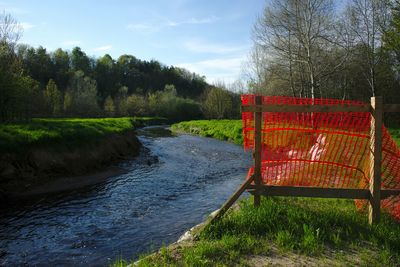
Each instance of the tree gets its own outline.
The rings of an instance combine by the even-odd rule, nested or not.
[[[128,97],[126,101],[126,105],[127,111],[130,116],[142,116],[146,114],[147,108],[146,102],[144,97],[139,95],[133,94],[132,95]]]
[[[229,92],[220,88],[215,87],[208,90],[203,106],[206,117],[210,119],[219,119],[226,118],[231,111],[232,107],[232,101]]]
[[[348,15],[351,19],[351,23],[349,26],[354,37],[354,42],[361,46],[358,50],[361,54],[361,57],[366,59],[363,73],[368,83],[372,96],[379,94],[379,88],[376,87],[377,66],[381,60],[379,50],[382,45],[382,36],[385,28],[388,22],[389,6],[389,1],[385,0],[352,0],[351,4],[348,7]]]
[[[84,75],[83,71],[76,71],[71,78],[69,87],[67,90],[68,94],[69,94],[67,102],[67,107],[70,114],[82,116],[96,116],[99,112],[99,107],[97,103],[97,96],[96,81]],[[66,106],[66,102],[64,100],[64,107]]]
[[[73,97],[71,92],[67,91],[64,96],[63,107],[64,113],[67,114],[72,112],[73,102]]]
[[[14,49],[16,45],[22,34],[22,28],[21,24],[19,24],[15,18],[13,18],[10,14],[6,14],[4,10],[0,15],[0,43],[6,43],[12,49]]]
[[[89,57],[82,51],[80,47],[73,48],[70,58],[71,56],[71,61],[72,69],[75,71],[81,70],[86,75],[90,75],[91,73],[91,65]]]
[[[54,80],[50,79],[46,87],[46,89],[44,93],[46,101],[52,115],[59,115],[62,110],[62,96],[60,91],[59,91],[57,86]]]
[[[97,82],[97,85],[99,96],[104,99],[106,96],[110,95],[113,97],[115,97],[118,91],[119,87],[116,85],[118,76],[116,70],[114,61],[110,55],[106,54],[106,55],[98,59],[96,63],[95,72],[95,78]]]
[[[392,18],[390,22],[389,26],[385,31],[383,37],[384,45],[385,49],[389,51],[392,55],[394,61],[394,65],[397,70],[397,72],[400,72],[400,1],[396,0],[391,7],[391,10]]]
[[[70,78],[70,58],[67,52],[60,48],[56,50],[51,54],[51,59],[53,63],[53,67],[54,69],[53,73],[54,77],[54,80],[62,90],[65,90],[68,85],[68,82]]]
[[[105,101],[104,105],[104,109],[105,113],[108,117],[113,117],[115,114],[115,108],[113,98],[112,100],[111,96],[108,96]]]
[[[255,25],[254,32],[255,46],[252,58],[257,73],[256,78],[265,80],[266,74],[270,78],[275,77],[287,83],[293,96],[298,95],[316,97],[317,91],[321,97],[324,93],[320,85],[340,67],[341,67],[346,59],[346,54],[335,54],[335,60],[330,60],[331,55],[345,45],[337,37],[337,23],[334,19],[333,1],[329,0],[273,0],[266,7],[262,16]],[[266,82],[261,81],[264,87]]]
[[[34,82],[31,78],[24,75],[22,70],[22,66],[19,61],[15,52],[16,45],[21,35],[22,29],[19,23],[10,15],[3,12],[0,16],[0,122],[2,122],[24,118],[30,118],[32,109],[31,102],[32,90],[35,86]]]

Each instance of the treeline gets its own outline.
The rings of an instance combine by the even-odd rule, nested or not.
[[[79,117],[118,116],[163,116],[175,121],[202,118],[230,118],[239,116],[238,96],[221,87],[210,85],[205,81],[205,77],[190,72],[185,69],[172,66],[166,66],[155,60],[143,61],[131,55],[123,55],[116,59],[107,54],[98,58],[90,57],[77,46],[70,51],[59,49],[49,53],[44,47],[35,48],[18,43],[21,32],[17,22],[9,15],[3,13],[0,17],[0,122],[4,122],[35,117]]]
[[[258,20],[254,28],[254,47],[251,58],[252,73],[250,87],[252,91],[264,93],[270,95],[285,95],[299,97],[351,99],[369,101],[371,96],[379,95],[383,96],[386,103],[400,103],[400,2],[396,0],[349,0],[339,6],[336,1],[328,0],[272,0],[267,3],[263,13]]]

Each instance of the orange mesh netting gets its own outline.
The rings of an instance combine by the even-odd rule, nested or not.
[[[331,188],[342,188],[365,189],[369,188],[370,172],[370,124],[371,116],[369,112],[312,112],[262,112],[262,183],[268,185],[303,186]],[[382,189],[400,189],[400,150],[384,126],[383,128],[382,157]],[[362,106],[367,104],[357,101],[326,99],[315,99],[268,96],[262,96],[262,104],[299,105],[347,105]],[[254,143],[254,112],[242,112],[243,125],[244,149],[253,149]],[[400,220],[400,196],[393,196],[381,201],[382,207]],[[253,105],[255,101],[255,95],[242,95],[242,106]],[[249,176],[254,172],[254,166],[249,171]]]

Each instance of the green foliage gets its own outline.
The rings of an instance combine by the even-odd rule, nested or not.
[[[399,147],[400,147],[400,127],[393,127],[388,130],[390,134]]]
[[[108,96],[105,101],[104,106],[104,110],[107,116],[109,117],[113,117],[115,113],[115,108],[113,98],[112,100],[111,96]]]
[[[230,93],[226,90],[219,88],[212,88],[207,91],[204,102],[203,107],[206,117],[210,119],[217,119],[228,118],[229,114],[232,113],[232,101]]]
[[[384,32],[383,39],[385,42],[385,48],[393,54],[396,64],[393,66],[398,70],[396,71],[400,71],[400,65],[399,67],[400,61],[400,1],[398,0],[397,0],[393,2],[392,7],[392,19],[390,24],[387,30]]]
[[[71,100],[70,105],[67,105],[68,109],[65,110],[68,114],[73,115],[78,115],[86,117],[90,116],[94,116],[99,114],[99,108],[97,102],[97,94],[96,81],[87,76],[84,75],[84,72],[79,70],[75,72],[70,81],[70,84],[67,92],[70,94]],[[64,102],[64,109],[66,105]]]
[[[127,98],[125,102],[121,102],[120,108],[121,110],[126,109],[126,112],[131,116],[142,116],[146,114],[147,110],[147,104],[145,99],[142,95],[133,94]]]
[[[80,47],[74,47],[70,56],[71,60],[72,69],[75,71],[82,71],[84,74],[89,75],[91,71],[91,66],[89,57],[82,51]]]
[[[194,101],[189,99],[185,99],[177,96],[177,91],[174,85],[166,85],[164,91],[158,91],[148,96],[148,104],[149,110],[152,115],[160,116],[169,118],[172,121],[179,121],[191,119],[201,118],[202,116],[199,104]]]
[[[189,121],[177,123],[172,125],[171,129],[175,131],[180,131],[188,133],[202,136],[207,137],[211,137],[216,138],[220,140],[229,141],[239,145],[243,143],[242,126],[242,120],[198,120],[196,121]]]
[[[24,75],[22,69],[20,62],[16,57],[14,49],[14,45],[9,39],[15,32],[8,32],[8,29],[12,29],[14,25],[4,25],[1,23],[7,23],[5,14],[0,14],[0,92],[0,123],[2,122],[25,118],[29,118],[32,110],[33,90],[35,87],[35,81],[28,76]],[[8,21],[10,24],[12,21]]]
[[[62,97],[61,93],[58,89],[57,85],[55,84],[54,80],[50,79],[46,87],[46,91],[45,89],[44,94],[46,101],[52,115],[58,115],[61,113],[62,109]]]

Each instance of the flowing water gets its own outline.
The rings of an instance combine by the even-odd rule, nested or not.
[[[172,136],[165,128],[149,127],[139,131],[139,138],[148,151],[143,151],[139,157],[121,164],[129,172],[111,178],[100,184],[60,194],[32,199],[29,204],[16,204],[0,211],[0,266],[30,265],[39,266],[107,266],[119,257],[126,259],[137,259],[140,254],[151,252],[166,244],[176,241],[186,230],[201,222],[213,211],[221,206],[243,181],[251,161],[249,153],[244,153],[242,147],[213,139],[186,135]]]

